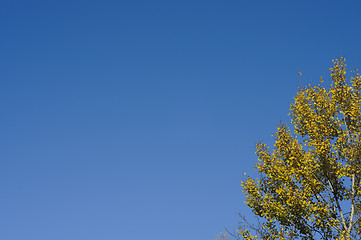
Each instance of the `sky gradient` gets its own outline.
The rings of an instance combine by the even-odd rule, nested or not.
[[[288,110],[299,85],[314,84],[322,75],[327,83],[332,59],[343,55],[350,68],[361,67],[360,1],[354,1],[203,1],[199,0],[167,1],[79,1],[15,1],[3,0],[0,4],[0,122],[0,238],[8,240],[117,240],[141,240],[146,239],[169,240],[211,240],[220,232],[237,224],[237,211],[251,216],[244,204],[240,184],[244,171],[251,175],[256,162],[255,145],[260,140],[272,144],[271,135],[280,121],[289,122]],[[297,75],[302,70],[302,79]]]

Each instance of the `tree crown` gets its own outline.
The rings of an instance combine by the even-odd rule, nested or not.
[[[285,124],[281,124],[277,127],[274,146],[272,150],[265,144],[261,142],[257,144],[256,151],[259,161],[255,166],[261,178],[255,179],[249,177],[241,183],[247,198],[246,203],[258,217],[262,218],[261,228],[257,228],[256,235],[248,228],[240,228],[240,234],[245,239],[357,239],[360,233],[361,186],[361,77],[357,72],[348,80],[346,76],[346,66],[344,57],[333,61],[333,66],[330,70],[332,82],[328,88],[324,88],[322,77],[319,85],[300,88],[290,108],[291,123],[294,127],[292,131]]]

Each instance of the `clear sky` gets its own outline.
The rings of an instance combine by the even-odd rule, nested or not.
[[[38,1],[2,0],[0,4],[0,219],[0,238],[6,240],[153,240],[212,240],[220,231],[237,223],[237,210],[249,215],[244,205],[240,184],[244,172],[251,173],[256,160],[255,145],[260,140],[271,143],[271,135],[280,121],[288,122],[288,108],[295,95],[299,81],[298,70],[303,72],[301,84],[315,83],[322,74],[327,82],[331,59],[344,55],[350,67],[361,66],[360,1],[270,1],[212,0],[94,1],[86,0]]]

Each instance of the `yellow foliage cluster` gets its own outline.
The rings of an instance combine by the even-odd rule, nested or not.
[[[262,226],[266,232],[262,238],[267,239],[360,239],[361,181],[361,76],[356,72],[348,83],[346,77],[346,66],[344,57],[333,61],[333,66],[330,70],[332,82],[328,89],[322,86],[322,77],[319,85],[300,88],[294,102],[290,107],[291,121],[294,127],[293,132],[284,124],[278,126],[272,151],[263,143],[258,143],[256,153],[260,161],[255,166],[260,175],[260,179],[253,179],[249,177],[241,183],[247,198],[247,204],[256,215],[264,219]],[[242,228],[240,233],[244,239],[257,239],[261,237],[252,235],[250,229]]]

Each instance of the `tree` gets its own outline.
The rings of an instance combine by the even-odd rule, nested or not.
[[[360,239],[361,195],[361,78],[356,70],[350,79],[346,79],[346,66],[344,57],[333,61],[333,66],[330,70],[331,74],[331,85],[327,88],[323,87],[322,77],[318,86],[310,86],[299,88],[295,101],[290,107],[290,113],[292,129],[282,123],[277,127],[274,146],[272,150],[263,142],[257,143],[256,152],[259,162],[254,166],[260,177],[255,179],[248,176],[246,180],[241,183],[247,199],[246,203],[258,218],[263,219],[258,228],[241,227],[239,233],[245,239]]]

